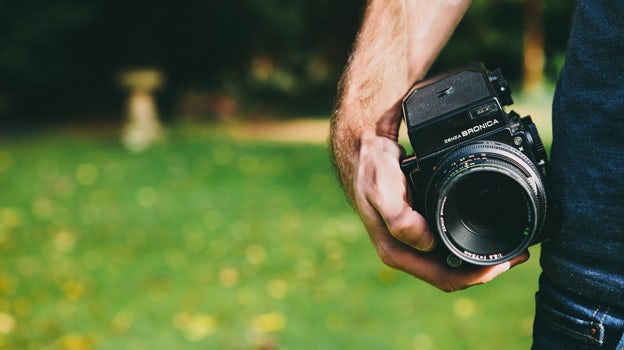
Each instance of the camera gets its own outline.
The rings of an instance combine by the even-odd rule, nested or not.
[[[490,266],[513,259],[529,247],[546,239],[547,221],[552,211],[547,183],[548,158],[535,125],[529,116],[521,117],[515,111],[506,112],[504,107],[513,104],[510,88],[500,69],[489,71],[481,64],[468,66],[415,83],[402,101],[403,115],[413,153],[401,160],[401,167],[407,179],[413,208],[425,216],[430,226],[444,244],[442,248],[448,266],[457,267],[464,262],[475,265]]]

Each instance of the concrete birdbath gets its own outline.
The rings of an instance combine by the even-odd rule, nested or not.
[[[163,138],[164,134],[162,126],[159,119],[157,107],[154,96],[154,92],[164,85],[164,78],[161,72],[155,69],[134,69],[121,72],[118,77],[118,83],[129,91],[126,108],[126,113],[124,125],[122,131],[121,140],[124,146],[129,150],[133,152],[141,152],[148,148],[153,144]]]

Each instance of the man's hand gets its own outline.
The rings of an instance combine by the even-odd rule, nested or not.
[[[335,163],[346,193],[361,218],[382,261],[391,267],[404,271],[445,291],[454,291],[487,282],[513,266],[528,259],[528,253],[496,266],[470,269],[450,269],[442,258],[428,253],[437,244],[425,219],[410,207],[405,177],[400,168],[400,160],[403,150],[397,142],[401,115],[400,105],[402,98],[413,82],[423,77],[468,7],[470,0],[398,0],[394,1],[370,0],[355,46],[339,87],[337,106],[333,116],[330,139]]]
[[[511,267],[528,259],[528,253],[523,254],[510,261],[491,267],[463,269],[452,269],[447,266],[444,259],[437,255],[427,254],[436,244],[425,219],[409,205],[404,176],[399,166],[399,158],[402,153],[401,147],[394,141],[384,137],[375,137],[362,143],[359,160],[359,167],[355,181],[355,206],[382,261],[389,266],[406,272],[443,290],[449,292],[488,282]]]

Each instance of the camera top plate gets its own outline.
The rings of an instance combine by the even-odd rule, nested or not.
[[[405,98],[403,102],[403,110],[406,121],[409,128],[416,127],[433,119],[437,119],[458,109],[484,99],[491,98],[494,94],[489,86],[487,76],[483,70],[473,67],[469,67],[454,74],[439,76],[422,81],[415,84]]]
[[[510,121],[502,106],[512,103],[509,89],[500,71],[488,72],[483,65],[471,65],[454,71],[418,82],[411,88],[402,103],[403,111],[414,153],[419,158],[426,157],[444,149],[507,126]]]

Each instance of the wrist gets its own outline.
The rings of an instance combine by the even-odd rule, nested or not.
[[[347,197],[352,204],[354,199],[353,183],[354,175],[356,171],[362,140],[362,128],[348,120],[340,111],[336,110],[331,120],[329,140],[330,149],[334,167],[340,181]]]

